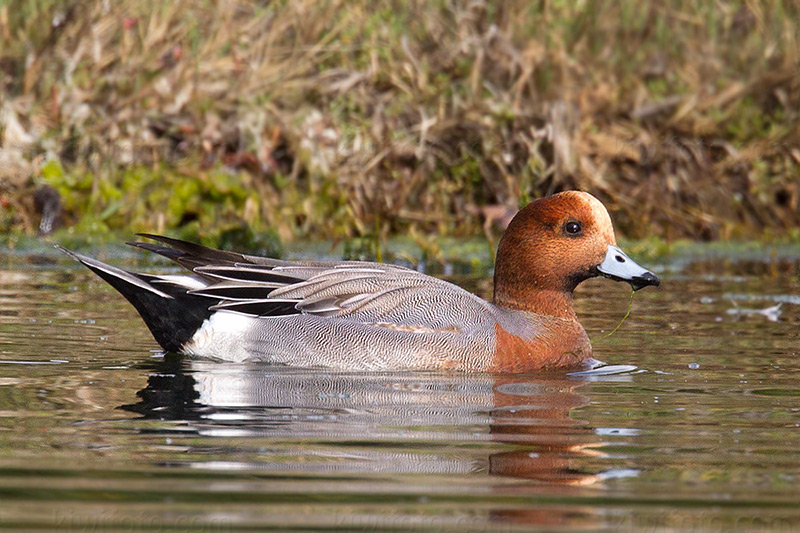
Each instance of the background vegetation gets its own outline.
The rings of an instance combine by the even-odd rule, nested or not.
[[[397,233],[475,235],[533,198],[571,187],[596,193],[609,207],[620,230],[631,238],[797,238],[800,221],[800,2],[794,0],[618,2],[566,1],[399,1],[395,2],[294,0],[285,2],[172,0],[157,4],[127,0],[11,0],[0,7],[0,231],[36,233],[48,201],[38,193],[46,184],[60,193],[64,224],[81,232],[164,231],[219,241],[220,235],[255,236],[269,228],[283,238],[384,236]]]

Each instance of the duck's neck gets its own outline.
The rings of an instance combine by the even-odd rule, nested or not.
[[[558,249],[552,249],[552,244],[546,241],[533,243],[520,237],[520,230],[509,227],[498,245],[494,277],[494,304],[500,307],[573,320],[577,320],[573,307],[573,291],[580,281],[580,276],[569,275],[572,269],[564,267],[563,261],[551,259],[560,257]],[[528,260],[519,250],[536,248],[538,256]]]
[[[519,310],[544,315],[568,319],[577,320],[573,305],[572,291],[534,289],[518,295],[500,286],[496,286],[493,302],[500,307]]]

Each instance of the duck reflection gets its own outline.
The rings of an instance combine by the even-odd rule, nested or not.
[[[512,477],[551,484],[586,485],[601,479],[596,475],[583,473],[573,465],[576,460],[602,453],[594,449],[602,443],[588,424],[571,416],[572,410],[587,405],[588,399],[576,391],[585,383],[565,376],[528,376],[440,373],[344,373],[255,365],[220,363],[166,357],[149,376],[147,387],[139,392],[140,402],[122,408],[155,419],[183,421],[190,431],[205,436],[301,439],[309,445],[262,450],[254,463],[215,462],[189,465],[198,468],[243,468],[285,470],[331,470],[354,473],[451,474],[485,471],[494,476]]]

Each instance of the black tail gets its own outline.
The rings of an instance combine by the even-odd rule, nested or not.
[[[167,283],[158,283],[157,287],[150,283],[157,277],[137,273],[133,273],[117,268],[57,246],[63,252],[87,267],[121,293],[137,310],[154,337],[164,350],[172,352],[179,352],[183,346],[195,333],[212,313],[209,309],[210,302],[208,298],[187,294],[187,288]]]

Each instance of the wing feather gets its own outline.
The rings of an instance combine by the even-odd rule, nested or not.
[[[176,261],[193,272],[193,277],[185,282],[168,277],[161,278],[163,282],[185,287],[185,292],[208,298],[211,310],[223,310],[261,317],[283,317],[301,314],[345,318],[361,323],[413,331],[456,331],[471,324],[478,324],[490,306],[486,301],[450,283],[401,266],[356,261],[342,262],[293,262],[221,251],[161,236],[143,235],[161,244],[131,243],[135,246],[158,253]]]

